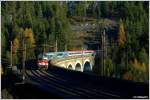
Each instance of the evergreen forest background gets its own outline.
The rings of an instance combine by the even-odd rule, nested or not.
[[[46,52],[51,51],[55,51],[56,47],[55,46],[57,40],[57,51],[72,50],[82,50],[86,38],[96,33],[100,33],[95,37],[99,37],[104,32],[103,30],[105,29],[107,39],[104,44],[109,44],[104,61],[105,68],[104,66],[103,74],[100,66],[101,64],[94,67],[94,73],[101,75],[123,79],[130,80],[146,82],[150,81],[149,80],[149,42],[149,1],[106,1],[108,2],[100,1],[67,1],[69,2],[61,1],[35,1],[2,1],[1,4],[1,59],[2,67],[5,74],[7,72],[7,68],[10,64],[10,41],[12,41],[13,61],[13,66],[21,62],[21,55],[22,55],[19,51],[22,47],[22,42],[25,37],[26,45],[26,60],[32,59],[36,58],[39,53],[44,51]],[[99,26],[98,31],[97,29],[93,29],[89,31],[77,31],[79,30],[77,26],[83,25],[85,26],[90,24]],[[101,45],[101,37],[97,44]],[[77,29],[73,30],[74,26]],[[89,41],[95,38],[90,38]]]

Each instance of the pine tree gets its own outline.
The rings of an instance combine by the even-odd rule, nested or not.
[[[109,7],[108,2],[102,1],[101,4],[101,13],[103,14],[100,14],[104,17],[108,17],[109,9]]]
[[[14,54],[16,54],[19,47],[19,41],[17,37],[13,40],[13,49],[12,50]]]
[[[143,48],[142,48],[139,53],[138,55],[140,56],[138,57],[140,61],[141,62],[146,64],[147,65],[148,65],[148,61],[149,63],[148,58],[148,54],[147,54],[145,49]]]
[[[25,37],[24,38],[26,39],[25,42],[27,50],[27,59],[33,58],[35,55],[34,56],[34,51],[35,43],[34,34],[31,28],[28,29],[27,27],[24,31]]]
[[[0,41],[1,45],[1,52],[2,54],[5,53],[6,47],[6,37],[4,33],[2,31],[1,36],[1,43]]]
[[[119,37],[118,38],[119,46],[123,48],[125,44],[126,40],[125,32],[123,23],[122,19],[120,19],[119,30]]]
[[[102,11],[101,13],[101,2],[98,2],[96,9],[97,14],[97,18],[100,19]]]
[[[105,69],[104,67],[106,75],[106,76],[111,77],[113,76],[114,72],[114,67],[111,59],[107,58],[105,61]]]
[[[25,32],[25,37],[27,37],[27,42],[31,47],[34,46],[35,43],[34,34],[31,28],[27,29],[26,27]]]
[[[13,47],[12,48],[13,56],[14,60],[13,58],[13,63],[15,64],[19,63],[17,61],[18,56],[17,58],[17,55],[20,44],[18,37],[16,37],[13,41]]]

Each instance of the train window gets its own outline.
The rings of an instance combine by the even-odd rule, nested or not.
[[[43,60],[48,60],[47,57],[44,57]]]
[[[78,52],[76,53],[69,53],[69,55],[80,55],[82,53]]]
[[[90,54],[93,52],[86,52],[84,53]]]
[[[44,53],[43,57],[47,57],[46,53],[45,55]]]
[[[53,56],[54,55],[48,55],[48,59],[51,59]]]
[[[63,53],[59,53],[58,52],[57,57],[59,57],[63,56]]]

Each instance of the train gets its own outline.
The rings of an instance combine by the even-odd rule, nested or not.
[[[50,61],[55,58],[57,59],[58,57],[58,59],[61,58],[65,58],[70,57],[70,58],[82,56],[90,55],[95,56],[96,52],[93,50],[75,50],[73,51],[56,52],[52,52],[42,53],[38,55],[37,66],[38,64],[38,69],[42,69],[47,70],[49,65]]]

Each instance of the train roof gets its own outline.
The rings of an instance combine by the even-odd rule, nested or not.
[[[49,52],[47,53],[44,54],[50,55],[54,55],[54,52]]]
[[[51,55],[52,55],[60,53],[71,52],[96,52],[93,50],[68,50],[70,51],[58,52],[49,52],[44,54]]]
[[[65,53],[63,52],[49,52],[45,54],[52,55],[60,53]]]
[[[66,51],[69,52],[94,52],[94,50],[69,50],[71,51]]]

